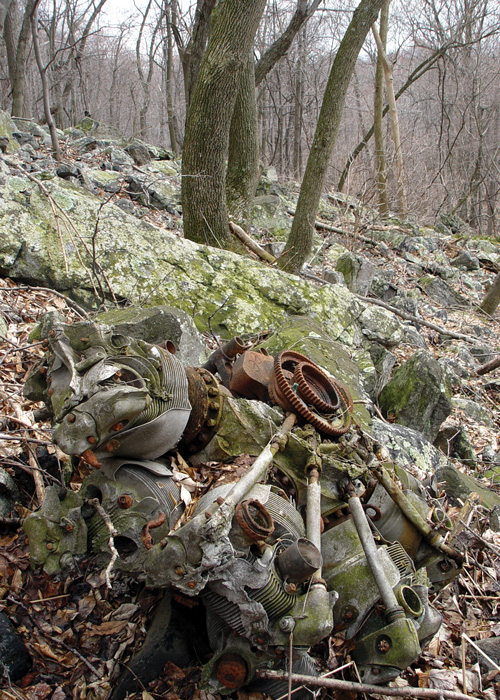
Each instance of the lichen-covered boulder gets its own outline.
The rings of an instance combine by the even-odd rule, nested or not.
[[[336,269],[343,274],[347,286],[352,292],[366,295],[368,292],[372,283],[375,272],[375,268],[371,262],[362,256],[347,252],[338,259],[336,265]]]
[[[392,462],[418,476],[418,472],[426,474],[432,474],[439,468],[447,463],[446,457],[427,440],[423,436],[421,432],[401,425],[384,422],[374,417],[372,423],[371,433],[388,451]]]
[[[0,223],[0,269],[5,275],[65,292],[84,306],[94,308],[114,297],[117,301],[143,305],[167,304],[181,308],[191,316],[199,330],[206,331],[210,327],[224,338],[247,333],[256,333],[280,323],[290,316],[301,314],[318,320],[332,338],[348,345],[362,345],[364,329],[384,335],[379,342],[392,343],[402,336],[402,326],[393,315],[383,309],[377,310],[377,320],[363,313],[365,306],[344,287],[329,285],[322,287],[236,254],[183,240],[171,232],[133,218],[111,202],[102,206],[102,200],[78,186],[55,177],[43,181],[57,214],[58,223],[46,194],[33,182],[20,176],[9,178],[1,192]]]
[[[414,353],[411,358],[397,369],[391,380],[384,388],[379,397],[380,408],[386,418],[419,431],[432,443],[436,437],[440,426],[452,410],[451,399],[451,389],[447,375],[432,354],[423,349]]]
[[[18,149],[19,145],[13,137],[13,132],[18,130],[16,126],[9,115],[0,109],[0,139],[4,139],[5,149],[5,153],[12,153]]]

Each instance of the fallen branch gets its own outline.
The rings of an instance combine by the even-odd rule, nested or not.
[[[106,585],[108,589],[112,589],[111,580],[111,574],[115,561],[118,559],[119,555],[114,544],[114,537],[117,533],[109,515],[106,512],[97,498],[90,499],[90,504],[94,506],[106,525],[110,534],[108,541],[108,546],[112,555],[105,572]]]
[[[22,285],[22,286],[4,288],[2,292],[21,291],[43,291],[57,296],[65,301],[67,305],[79,314],[82,318],[89,318],[89,314],[80,306],[78,304],[62,293],[53,289],[37,286]]]
[[[475,700],[470,696],[457,691],[450,691],[443,689],[417,688],[411,687],[388,687],[359,683],[328,678],[321,678],[310,676],[295,674],[291,674],[292,682],[302,684],[306,686],[321,687],[325,688],[367,693],[399,697],[413,697],[433,699],[445,698],[449,700]],[[286,681],[290,680],[288,672],[272,671],[259,668],[256,672],[256,676],[264,679]]]
[[[264,261],[272,264],[276,262],[276,258],[265,250],[257,243],[239,226],[233,222],[229,220],[229,228],[236,236],[243,243],[253,252]]]
[[[483,375],[488,373],[500,367],[500,355],[480,366],[476,371],[476,375]]]
[[[470,343],[477,344],[478,339],[464,334],[454,332],[420,318],[418,318],[410,314],[379,300],[359,295],[354,295],[359,299],[364,302],[376,305],[386,309],[398,316],[402,318],[427,327],[443,335],[456,339],[463,340]]]
[[[483,538],[479,533],[474,530],[461,519],[459,520],[460,524],[471,534],[485,547],[492,551],[495,555],[500,557],[500,550],[496,547]]]

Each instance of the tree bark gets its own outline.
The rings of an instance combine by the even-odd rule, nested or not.
[[[396,173],[398,197],[398,213],[405,218],[407,214],[407,198],[403,157],[400,136],[399,121],[393,82],[393,69],[391,64],[386,55],[384,47],[375,25],[371,28],[377,44],[377,46],[382,63],[385,81],[392,133],[395,151]]]
[[[226,199],[226,162],[228,157],[230,125],[244,67],[250,53],[257,28],[265,6],[265,0],[224,0],[212,14],[212,31],[195,86],[187,117],[182,168],[182,197],[185,238],[223,248],[228,246],[232,239],[229,232]]]
[[[257,187],[260,174],[258,136],[257,108],[255,92],[255,77],[253,53],[250,51],[244,68],[231,122],[229,141],[229,153],[226,183],[226,199],[229,213],[236,219],[248,223],[249,212]]]
[[[279,267],[293,273],[298,273],[310,252],[312,247],[314,225],[327,172],[339,128],[348,86],[360,51],[371,25],[375,22],[383,0],[361,0],[352,18],[338,50],[330,73],[311,150],[308,158],[292,228],[283,255],[279,261]]]
[[[383,218],[387,216],[389,211],[387,193],[386,157],[385,152],[383,124],[384,90],[384,75],[382,61],[382,57],[378,54],[376,68],[374,102],[374,128],[375,150],[377,181],[378,205],[379,211]],[[381,10],[380,19],[380,37],[385,51],[387,41],[389,9],[390,0],[385,0]]]
[[[6,44],[7,58],[12,95],[12,103],[11,112],[12,116],[22,117],[27,116],[25,112],[26,72],[26,65],[29,48],[29,40],[31,28],[30,22],[34,4],[34,0],[28,0],[22,19],[21,27],[17,35],[16,29],[15,14],[18,5],[15,1],[10,3],[5,19],[4,36]]]
[[[479,308],[492,317],[500,303],[500,272],[493,282]]]

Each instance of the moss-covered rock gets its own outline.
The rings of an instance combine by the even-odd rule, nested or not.
[[[451,389],[446,375],[433,355],[423,349],[415,353],[410,359],[398,368],[390,382],[385,386],[380,395],[379,400],[380,407],[385,417],[419,431],[432,443],[436,437],[440,426],[452,410],[451,399]]]
[[[477,493],[480,497],[482,502],[487,508],[492,509],[500,506],[500,496],[492,490],[485,488],[472,476],[459,471],[449,464],[439,468],[436,473],[437,478],[439,482],[444,482],[446,492],[452,505],[461,506],[471,493]]]
[[[19,145],[12,135],[14,131],[18,131],[16,126],[9,115],[5,111],[0,110],[0,139],[7,139],[6,149],[5,153],[12,153],[16,151],[19,147]]]

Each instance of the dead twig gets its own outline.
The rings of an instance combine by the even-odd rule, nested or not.
[[[486,363],[482,365],[476,370],[476,374],[480,376],[488,373],[500,367],[500,354],[493,359]]]
[[[443,689],[417,688],[411,687],[388,687],[345,681],[339,679],[321,678],[296,674],[291,674],[292,681],[307,686],[320,687],[348,691],[372,693],[378,695],[383,695],[401,697],[414,697],[440,700],[441,697],[450,700],[475,700],[470,696],[457,691],[450,691]],[[256,669],[256,677],[273,680],[288,681],[290,675],[285,671],[273,671],[262,669]]]
[[[112,589],[111,580],[111,573],[115,563],[119,556],[118,552],[114,544],[114,537],[117,533],[109,515],[106,512],[97,498],[95,498],[90,500],[90,504],[94,506],[106,525],[110,534],[108,541],[108,546],[112,555],[105,572],[106,585],[108,589]]]
[[[486,540],[478,533],[470,527],[461,519],[459,521],[462,526],[475,537],[480,541],[482,545],[489,549],[495,554],[500,557],[500,550]]]

